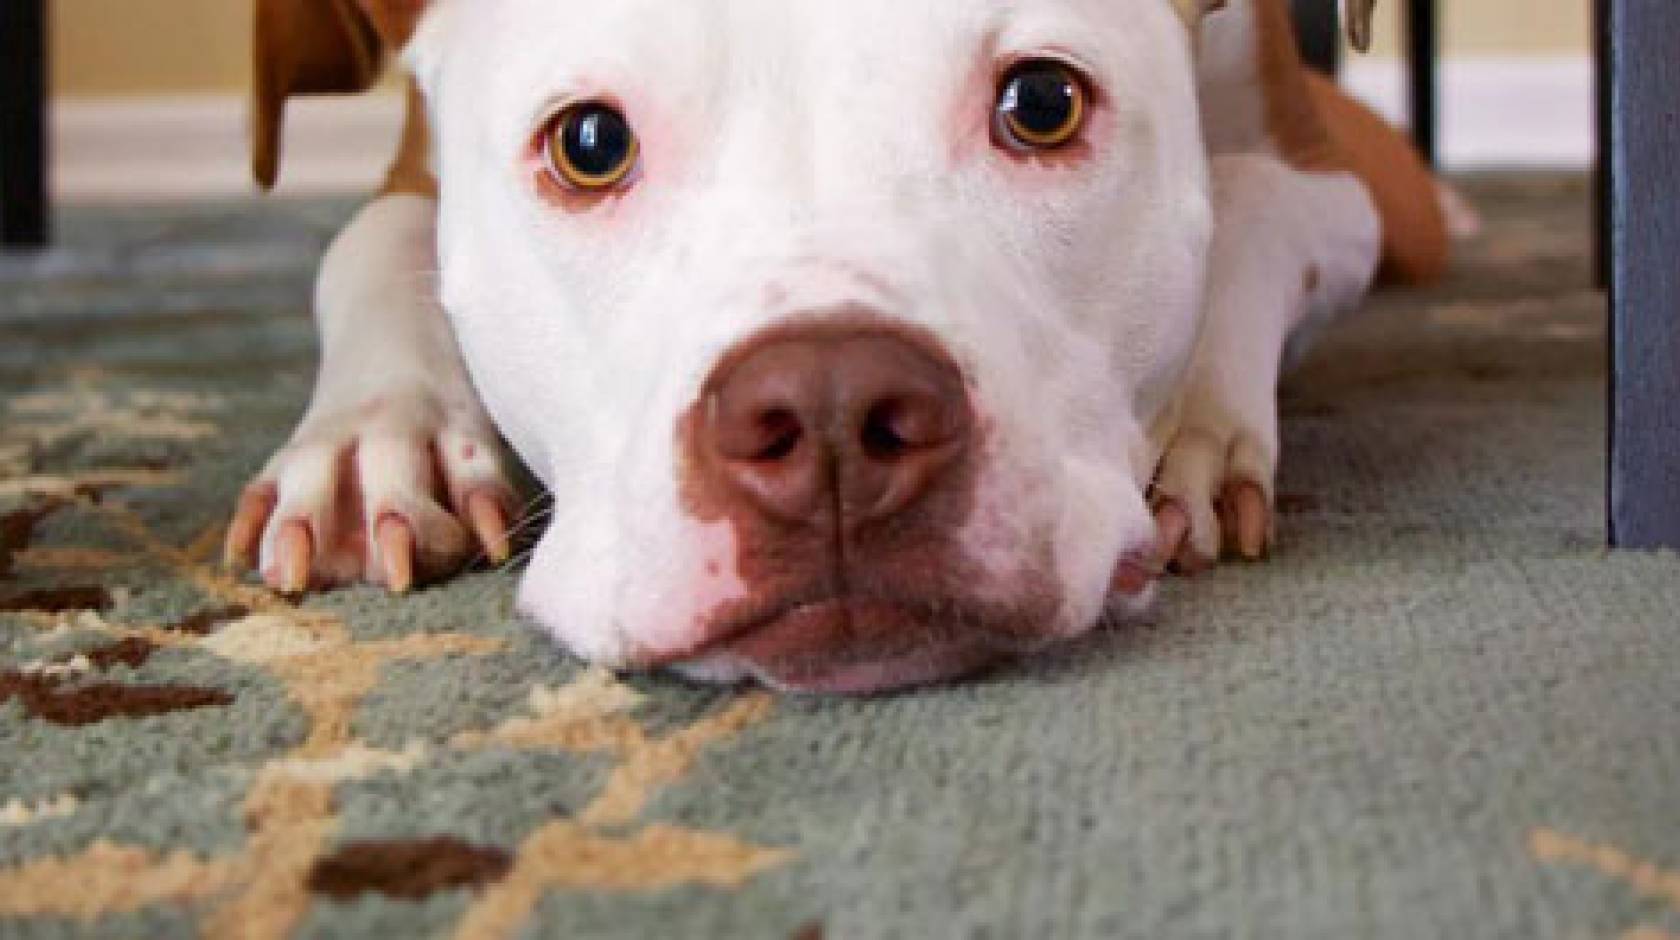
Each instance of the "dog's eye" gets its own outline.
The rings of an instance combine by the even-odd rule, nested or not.
[[[544,131],[543,142],[547,164],[556,181],[572,189],[593,192],[608,190],[625,182],[638,165],[639,143],[633,130],[621,112],[605,103],[593,102],[570,106],[554,117]]]
[[[1030,60],[1017,65],[1004,75],[999,87],[995,122],[1001,145],[1019,150],[1053,150],[1071,143],[1084,127],[1088,106],[1086,85],[1069,67],[1051,60]]]

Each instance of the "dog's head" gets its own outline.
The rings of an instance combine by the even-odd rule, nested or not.
[[[615,665],[675,665],[692,674],[816,690],[868,690],[933,680],[1088,629],[1103,615],[1115,569],[1153,541],[1144,494],[1156,455],[1147,431],[1167,405],[1196,335],[1210,212],[1185,21],[1162,0],[850,0],[846,2],[606,0],[368,0],[427,95],[439,179],[441,291],[478,389],[506,437],[553,494],[553,516],[525,575],[520,606],[582,656]]]

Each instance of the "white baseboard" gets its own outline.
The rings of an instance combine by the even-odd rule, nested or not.
[[[1594,69],[1590,56],[1573,57],[1448,59],[1441,64],[1438,131],[1443,165],[1450,169],[1465,170],[1505,168],[1586,168],[1595,160]],[[1353,59],[1347,63],[1342,84],[1396,124],[1407,124],[1405,73],[1397,60]]]
[[[74,99],[55,102],[52,116],[54,193],[64,202],[145,202],[231,198],[256,193],[248,172],[247,109],[242,97],[228,95],[167,98]],[[1592,66],[1588,57],[1448,60],[1442,67],[1441,137],[1444,161],[1452,170],[1503,167],[1585,167],[1593,158]],[[279,194],[364,193],[377,184],[393,150],[401,116],[401,98],[387,93],[347,98],[299,100],[291,104]],[[1359,58],[1348,63],[1344,83],[1396,123],[1405,123],[1403,74],[1397,62]]]
[[[249,169],[248,110],[245,99],[234,94],[182,97],[75,99],[55,102],[51,111],[52,187],[55,197],[68,203],[139,202],[224,199],[257,194]],[[289,106],[278,194],[309,195],[367,192],[377,185],[394,152],[402,116],[402,97],[385,93],[351,97],[299,99]]]

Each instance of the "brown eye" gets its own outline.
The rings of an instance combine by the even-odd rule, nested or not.
[[[1004,77],[1000,84],[996,109],[995,125],[1001,143],[1014,149],[1053,150],[1071,143],[1084,127],[1088,109],[1088,94],[1084,83],[1069,67],[1051,60],[1030,60],[1014,66]]]
[[[621,185],[637,167],[639,156],[639,143],[631,127],[621,112],[605,103],[591,102],[568,107],[557,115],[544,131],[543,146],[548,167],[558,182],[577,191],[600,192]]]

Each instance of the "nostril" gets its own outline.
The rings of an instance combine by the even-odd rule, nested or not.
[[[864,455],[871,460],[889,462],[945,444],[961,434],[960,421],[953,409],[938,399],[911,394],[882,399],[869,407],[865,413],[859,432],[859,439]]]
[[[770,408],[761,414],[757,422],[760,446],[750,459],[760,462],[774,462],[786,459],[797,449],[804,434],[801,422],[796,414],[789,408]]]
[[[806,419],[802,418],[797,406],[777,396],[765,396],[771,400],[749,401],[732,400],[727,394],[713,397],[708,422],[712,449],[720,458],[745,465],[764,465],[785,462],[798,452],[806,436]]]
[[[870,459],[880,461],[891,461],[900,457],[914,446],[909,434],[905,403],[900,400],[887,400],[874,405],[866,412],[860,434],[863,452]]]

